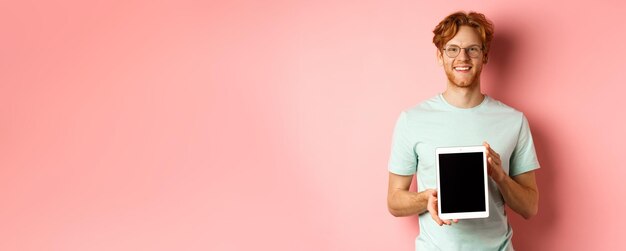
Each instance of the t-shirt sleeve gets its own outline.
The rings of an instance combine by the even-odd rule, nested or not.
[[[519,134],[517,143],[514,149],[511,157],[510,164],[509,176],[514,176],[540,168],[537,158],[536,154],[533,140],[529,125],[526,117],[522,114],[522,123]]]
[[[393,173],[400,175],[411,175],[416,173],[418,160],[414,147],[415,144],[412,142],[409,127],[408,129],[408,124],[406,110],[400,114],[400,115],[396,123],[393,134],[391,152],[388,166],[388,170]]]

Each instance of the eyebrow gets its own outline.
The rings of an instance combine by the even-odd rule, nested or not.
[[[480,44],[471,44],[466,47],[467,49],[467,47],[478,46],[483,46]],[[447,44],[446,47],[449,46],[454,45],[460,47],[460,45],[453,43],[451,44]]]

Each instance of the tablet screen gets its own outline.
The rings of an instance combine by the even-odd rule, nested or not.
[[[439,154],[439,166],[440,186],[441,204],[440,213],[458,213],[486,211],[485,184],[483,156],[483,152],[469,152],[467,153],[445,153]]]

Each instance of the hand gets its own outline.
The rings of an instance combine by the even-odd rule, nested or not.
[[[442,226],[443,224],[447,225],[451,225],[453,223],[451,222],[457,223],[458,221],[457,219],[451,220],[453,221],[447,220],[443,220],[439,218],[438,213],[437,191],[433,189],[427,189],[426,192],[429,192],[428,199],[427,209],[429,212],[432,218],[438,225]]]
[[[499,154],[493,150],[487,142],[483,142],[483,144],[487,149],[488,174],[495,182],[499,184],[501,181],[505,179],[507,175],[502,168],[502,163]]]

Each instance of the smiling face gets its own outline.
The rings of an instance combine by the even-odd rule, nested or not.
[[[446,55],[442,50],[438,50],[437,56],[440,65],[442,65],[448,79],[448,86],[452,85],[461,88],[480,87],[480,75],[482,70],[482,66],[487,62],[483,52],[478,57],[473,58],[468,55],[469,50],[461,49],[459,54],[456,57],[452,58]],[[461,48],[468,48],[474,46],[478,46],[482,48],[483,43],[479,34],[475,29],[469,26],[461,26],[455,36],[445,44],[444,49],[451,45],[455,45]]]

